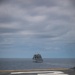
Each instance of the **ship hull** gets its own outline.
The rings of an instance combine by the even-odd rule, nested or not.
[[[33,60],[34,63],[42,63],[44,61],[42,60]]]

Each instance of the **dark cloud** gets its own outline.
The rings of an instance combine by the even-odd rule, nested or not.
[[[5,3],[7,1],[5,0],[0,0],[0,4]]]
[[[51,0],[42,0],[44,1],[40,0],[36,0],[38,1],[35,1],[35,5],[40,6],[46,6],[50,7],[55,6],[56,2],[55,4],[54,0],[53,1]]]
[[[19,31],[19,29],[8,28],[4,28],[0,27],[0,33],[14,33]]]
[[[8,15],[4,15],[2,16],[1,14],[0,19],[0,23],[9,23],[14,21],[16,20],[12,17]]]
[[[16,2],[17,4],[17,2],[22,6],[24,7],[27,6],[35,6],[33,5],[38,6],[46,6],[44,5],[49,6],[54,6],[55,4],[54,0],[42,0],[44,1],[40,0],[19,0],[17,1],[13,0],[13,2]],[[21,5],[21,4],[22,4],[23,5]]]
[[[75,8],[75,0],[70,0],[70,1]]]
[[[0,42],[4,41],[3,40],[3,36],[0,35]]]
[[[36,34],[32,37],[37,38],[43,38],[41,39],[46,38],[47,39],[48,38],[52,38],[57,37],[49,34]]]
[[[2,50],[6,50],[11,48],[12,46],[12,44],[0,44],[0,49]]]

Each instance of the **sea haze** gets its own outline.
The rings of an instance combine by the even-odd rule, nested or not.
[[[34,63],[32,60],[32,59],[27,58],[29,59],[25,58],[0,58],[0,70],[21,70],[34,69],[42,69],[55,68],[70,68],[75,66],[75,59],[69,58],[71,59],[67,58],[63,59],[65,58],[55,58],[57,59],[53,58],[46,58],[42,60],[44,60],[43,63]]]

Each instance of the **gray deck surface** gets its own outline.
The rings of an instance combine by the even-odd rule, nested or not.
[[[12,74],[12,72],[0,72],[0,75],[37,75],[41,73],[19,73],[19,74]],[[64,74],[60,74],[60,75],[75,75],[75,71],[74,70],[65,70],[60,72],[64,72]],[[51,74],[51,75],[59,75],[59,74]],[[46,72],[45,75],[46,75]],[[44,74],[44,73],[43,73]],[[49,74],[50,75],[50,74]]]
[[[0,75],[38,75],[35,73],[28,73],[30,74],[26,73],[18,74],[13,74],[5,72],[6,73],[1,72],[3,73],[0,72]]]

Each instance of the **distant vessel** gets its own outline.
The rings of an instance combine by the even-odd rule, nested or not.
[[[43,61],[42,56],[39,54],[35,54],[33,57],[33,62],[38,63],[42,63]]]

